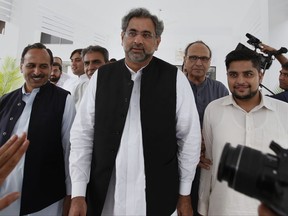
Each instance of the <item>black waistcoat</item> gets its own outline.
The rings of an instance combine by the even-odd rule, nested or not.
[[[36,212],[46,207],[61,199],[66,196],[65,171],[61,131],[63,115],[68,92],[48,82],[48,83],[41,87],[34,100],[31,113],[28,129],[28,137],[30,144],[25,158],[23,184],[22,189],[21,209],[20,215]],[[21,88],[6,95],[1,98],[0,109],[0,117],[1,133],[6,135],[1,137],[1,146],[10,137],[13,129],[25,106],[25,102],[22,101],[22,92]]]
[[[147,215],[171,215],[175,210],[179,192],[179,182],[177,152],[176,133],[176,82],[177,68],[157,58],[153,57],[152,61],[143,70],[141,81],[140,103],[142,134],[145,166]],[[131,75],[125,64],[123,59],[115,63],[106,65],[99,69],[96,94],[94,147],[92,159],[90,180],[87,191],[88,215],[101,215],[109,183],[120,143],[129,106],[131,93],[133,86],[133,81],[131,81]]]

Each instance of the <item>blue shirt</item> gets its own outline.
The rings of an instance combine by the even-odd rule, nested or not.
[[[190,81],[190,84],[192,88],[194,95],[197,108],[199,116],[201,127],[202,129],[204,112],[209,103],[214,100],[220,98],[224,96],[229,95],[229,92],[225,85],[219,81],[211,79],[207,77],[206,77],[205,81],[200,84],[201,85],[196,85]]]

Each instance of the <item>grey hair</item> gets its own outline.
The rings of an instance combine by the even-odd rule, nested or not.
[[[105,63],[107,63],[109,60],[109,53],[107,49],[101,46],[97,45],[92,45],[88,46],[89,47],[83,49],[81,53],[82,60],[83,58],[84,60],[84,56],[88,53],[94,52],[98,52],[102,54],[104,58]]]
[[[125,15],[122,19],[122,31],[125,32],[131,19],[135,17],[138,18],[150,18],[154,24],[155,28],[156,36],[159,37],[160,37],[163,32],[164,28],[164,24],[162,20],[159,20],[157,16],[156,15],[152,15],[147,9],[143,8],[137,8],[130,10],[127,15]]]

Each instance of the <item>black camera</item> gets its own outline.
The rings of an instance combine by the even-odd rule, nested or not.
[[[254,46],[255,50],[254,51],[260,56],[261,62],[261,66],[260,64],[261,69],[265,70],[270,68],[270,65],[271,67],[273,61],[272,56],[273,55],[265,55],[261,53],[257,52],[257,49],[261,49],[260,44],[262,43],[259,39],[248,33],[247,32],[246,36],[249,40],[246,42],[249,44],[253,46]],[[249,48],[244,45],[240,43],[237,44],[236,50],[242,49],[246,49],[250,50]]]
[[[239,144],[236,148],[232,147],[230,143],[225,144],[221,157],[218,169],[217,178],[220,182],[224,180],[228,182],[228,186],[239,192],[259,200],[274,211],[281,216],[288,216],[288,149],[284,149],[279,145],[272,141],[270,147],[277,155],[265,154],[257,150]]]
[[[261,49],[261,40],[252,35],[248,33],[247,32],[246,36],[248,39],[247,43],[253,46],[254,46],[255,50],[254,51],[258,53],[256,54],[259,54],[261,61],[261,66],[260,64],[261,69],[265,70],[270,68],[274,59],[273,60],[272,56],[276,56],[285,53],[287,53],[287,48],[283,47],[282,46],[279,50],[267,52],[267,54],[263,54],[259,52],[257,52],[257,49]],[[250,50],[249,48],[244,45],[240,43],[239,42],[235,50],[243,49],[247,49]]]

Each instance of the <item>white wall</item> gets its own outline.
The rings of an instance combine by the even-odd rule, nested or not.
[[[19,58],[24,47],[28,44],[39,42],[42,28],[43,16],[56,17],[67,22],[73,30],[72,34],[74,45],[46,45],[53,51],[54,55],[60,56],[64,61],[69,62],[70,53],[77,48],[85,47],[92,44],[98,44],[104,46],[109,50],[110,56],[119,59],[124,57],[120,36],[121,28],[121,17],[134,7],[142,6],[147,8],[163,20],[165,26],[160,46],[155,55],[173,64],[182,65],[182,54],[187,44],[196,40],[202,40],[208,44],[212,50],[213,55],[211,65],[216,66],[216,78],[226,84],[226,71],[224,63],[225,57],[240,42],[248,46],[245,34],[249,32],[263,41],[276,47],[284,46],[288,47],[286,38],[288,34],[287,19],[285,8],[280,6],[275,9],[275,0],[243,0],[239,1],[221,0],[208,2],[192,0],[184,0],[180,2],[160,0],[156,2],[152,0],[140,0],[136,2],[131,0],[124,0],[120,3],[108,0],[99,4],[92,0],[73,1],[65,0],[60,1],[52,0],[13,0],[12,20],[6,26],[5,35],[0,35],[0,59],[7,55]],[[264,79],[264,83],[272,86],[279,81],[275,72],[276,77],[270,77],[272,67],[278,63],[274,63]],[[277,5],[288,0],[277,0]],[[95,36],[100,38],[98,42]]]

